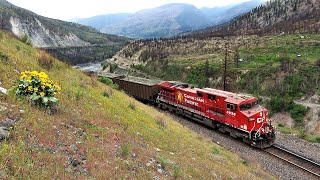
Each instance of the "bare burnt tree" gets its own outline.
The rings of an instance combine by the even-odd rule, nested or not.
[[[209,87],[209,82],[210,74],[210,70],[208,58],[205,63],[205,77],[206,75],[205,87]]]
[[[234,51],[234,63],[238,69],[239,66],[239,57],[240,59],[239,55],[238,48],[237,46]]]
[[[225,45],[225,56],[224,63],[223,67],[224,65],[223,71],[224,69],[223,74],[223,90],[226,91],[227,89],[227,72],[228,68],[227,70],[228,62],[227,63],[228,59],[228,50],[229,46],[228,41]]]

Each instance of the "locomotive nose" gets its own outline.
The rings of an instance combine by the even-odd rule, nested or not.
[[[243,114],[248,117],[249,122],[256,121],[254,122],[261,123],[266,122],[268,118],[267,119],[268,113],[268,111],[266,110],[255,110],[251,111],[244,111]]]

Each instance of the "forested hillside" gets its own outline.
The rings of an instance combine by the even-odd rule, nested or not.
[[[190,33],[188,36],[201,36],[205,37],[212,36],[240,35],[247,34],[254,34],[258,35],[261,34],[284,33],[318,33],[320,30],[320,4],[319,0],[272,0],[263,5],[255,8],[250,12],[235,18],[231,21],[227,23],[217,26],[215,26],[194,32]]]
[[[203,87],[211,87],[219,89],[223,89],[224,76],[226,79],[226,90],[234,92],[244,92],[253,94],[256,96],[267,96],[276,98],[278,107],[272,112],[281,111],[288,111],[287,105],[298,99],[309,101],[318,102],[320,94],[319,88],[320,66],[320,60],[318,55],[320,54],[320,36],[317,34],[295,34],[293,35],[273,35],[260,37],[256,35],[248,36],[216,37],[186,38],[179,38],[135,41],[126,46],[120,51],[107,63],[114,72],[123,72],[123,69],[127,69],[127,73],[140,74],[137,72],[142,72],[152,78],[156,77],[161,79],[181,81]],[[320,122],[314,120],[307,129],[319,136]],[[309,120],[302,121],[303,117],[297,118],[297,126],[308,124]],[[309,119],[319,118],[317,114]]]

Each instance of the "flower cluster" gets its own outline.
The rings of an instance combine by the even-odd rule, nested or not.
[[[58,99],[54,97],[60,90],[61,92],[61,87],[48,78],[48,75],[43,72],[31,71],[26,71],[21,73],[21,76],[15,91],[16,95],[27,96],[28,96],[31,101],[37,105],[44,106],[50,106],[58,102]]]

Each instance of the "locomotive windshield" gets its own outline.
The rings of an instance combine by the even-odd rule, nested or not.
[[[258,105],[258,101],[256,101],[252,103],[242,104],[240,105],[240,109],[241,111],[250,109],[251,108],[257,105]]]

